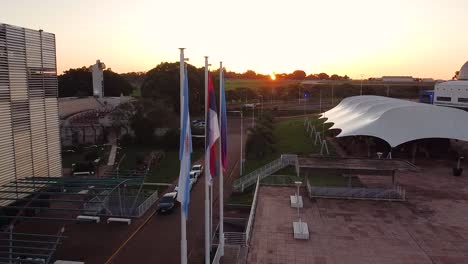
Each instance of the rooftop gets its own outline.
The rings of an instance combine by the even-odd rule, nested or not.
[[[325,264],[344,263],[348,264],[357,263],[403,263],[419,264],[442,263],[468,263],[468,224],[466,210],[468,202],[468,189],[464,187],[468,185],[468,177],[454,177],[450,175],[451,164],[441,161],[427,161],[422,172],[401,172],[400,183],[408,190],[408,201],[402,202],[360,201],[325,199],[310,200],[305,189],[303,189],[304,207],[301,211],[301,218],[309,224],[310,240],[293,240],[292,222],[297,220],[297,211],[289,206],[289,196],[295,193],[295,187],[260,187],[255,221],[248,259],[248,263],[320,263]],[[375,184],[376,177],[363,177],[359,179],[365,184]]]

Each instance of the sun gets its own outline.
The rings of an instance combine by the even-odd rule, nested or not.
[[[276,76],[275,73],[271,73],[270,76],[271,80],[274,80],[272,81],[276,80]]]

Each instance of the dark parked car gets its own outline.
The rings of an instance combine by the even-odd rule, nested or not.
[[[168,213],[172,212],[173,208],[175,207],[176,203],[177,192],[170,192],[172,193],[167,193],[160,198],[158,204],[158,209],[157,207],[158,212],[163,213]]]

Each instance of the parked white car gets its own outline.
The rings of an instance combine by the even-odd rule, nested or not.
[[[203,166],[200,164],[194,164],[192,167],[191,172],[198,172],[200,176],[200,174],[201,174],[203,170]]]
[[[190,174],[190,179],[194,181],[195,184],[198,180],[199,175],[200,177],[200,173],[197,171],[191,171]]]

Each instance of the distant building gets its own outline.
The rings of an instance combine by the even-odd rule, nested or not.
[[[100,60],[97,60],[95,65],[90,66],[90,71],[92,72],[93,88],[93,95],[96,97],[100,98],[104,97],[104,84],[103,71],[106,67],[104,63],[100,62]]]
[[[416,80],[411,76],[383,76],[382,79],[383,82],[413,82]]]
[[[445,82],[438,83],[435,85],[434,96],[434,104],[442,106],[455,107],[464,109],[468,109],[468,60],[461,68],[458,76],[458,80],[454,80]]]
[[[0,23],[0,184],[27,177],[36,176],[49,176],[53,177],[62,175],[61,167],[60,139],[57,96],[58,92],[56,61],[55,35],[50,33],[18,27]]]

